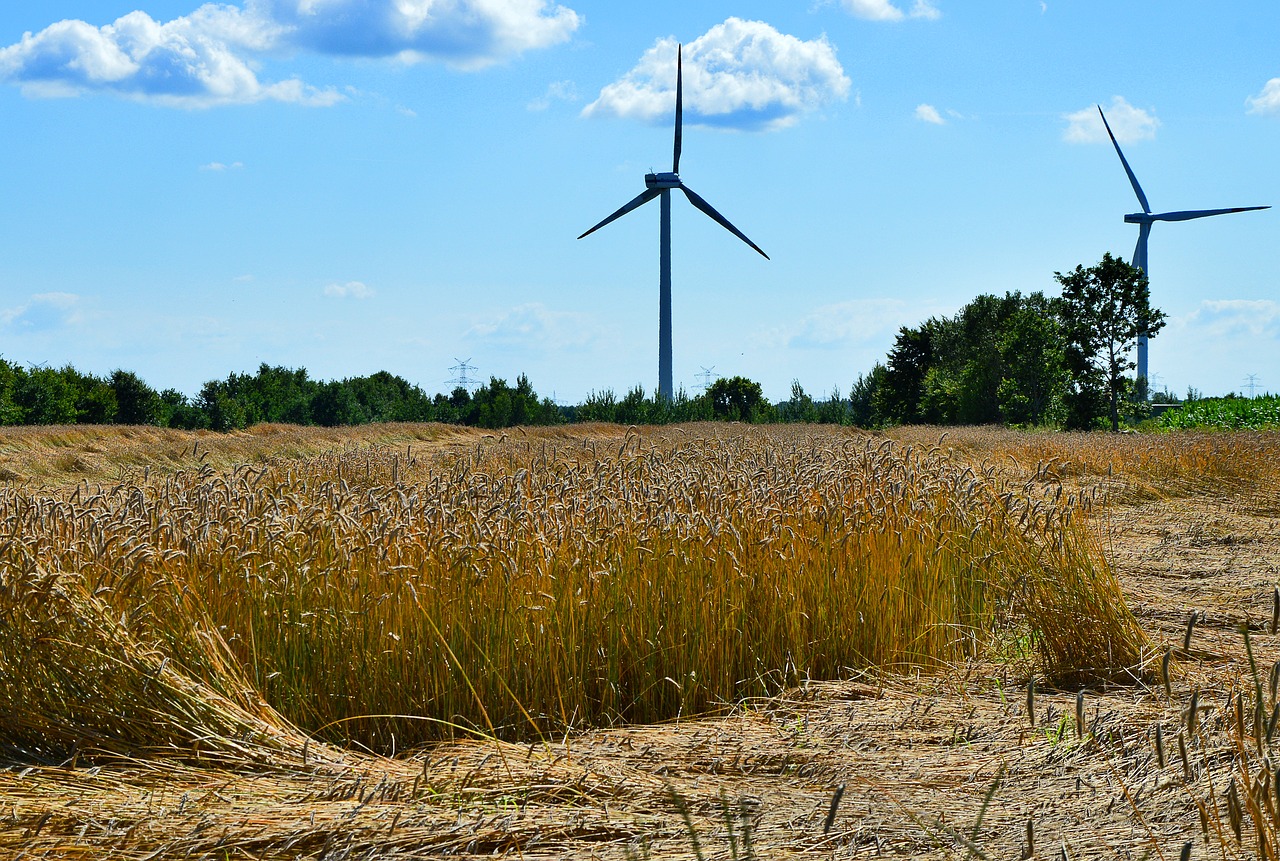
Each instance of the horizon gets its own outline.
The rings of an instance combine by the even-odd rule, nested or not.
[[[0,10],[0,104],[14,133],[5,137],[0,257],[0,357],[24,365],[70,365],[97,376],[128,369],[154,387],[194,395],[204,383],[265,365],[304,369],[318,381],[392,372],[428,392],[445,392],[457,356],[470,356],[481,379],[528,377],[540,395],[579,404],[592,392],[657,389],[658,207],[644,207],[580,243],[575,237],[644,188],[643,174],[671,164],[676,44],[686,46],[682,179],[771,255],[767,262],[690,206],[673,206],[674,387],[695,393],[703,367],[760,382],[770,402],[786,400],[794,379],[815,399],[842,392],[885,357],[899,328],[954,313],[980,293],[1058,293],[1053,276],[1112,254],[1131,261],[1139,231],[1122,218],[1140,208],[1095,109],[1100,104],[1155,211],[1280,205],[1274,153],[1280,130],[1280,58],[1267,37],[1280,31],[1280,7],[1252,2],[1221,9],[1178,3],[1156,15],[1111,6],[1020,2],[995,11],[943,1],[829,0],[796,10],[750,1],[695,10],[667,1],[637,11],[593,0],[445,6],[434,23],[381,2],[252,0],[229,6],[172,0],[58,0]],[[1150,344],[1152,390],[1213,395],[1280,388],[1280,302],[1272,296],[1280,263],[1271,212],[1156,226],[1150,244],[1152,301],[1170,320]]]

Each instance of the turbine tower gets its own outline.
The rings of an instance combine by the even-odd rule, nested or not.
[[[577,238],[581,239],[656,198],[660,198],[660,314],[659,337],[659,375],[658,392],[660,399],[670,401],[673,396],[672,365],[671,245],[671,190],[680,189],[692,204],[767,259],[767,255],[705,200],[683,184],[679,176],[679,168],[682,145],[682,45],[678,52],[673,168],[670,173],[650,173],[645,176],[646,190]]]
[[[1233,213],[1269,209],[1270,206],[1239,207],[1220,209],[1180,211],[1153,213],[1146,197],[1133,171],[1125,158],[1099,104],[1098,109],[1108,134],[1142,208],[1142,212],[1124,215],[1124,222],[1139,225],[1140,229],[1132,263],[1149,278],[1148,261],[1148,242],[1153,224],[1158,221],[1176,222]],[[1136,372],[1141,395],[1145,398],[1148,373],[1148,335],[1144,332],[1139,334],[1137,346],[1138,355]]]

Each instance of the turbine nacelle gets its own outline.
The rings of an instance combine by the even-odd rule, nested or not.
[[[645,183],[647,188],[652,189],[670,189],[683,187],[679,175],[673,172],[664,172],[662,173],[650,173],[645,175]]]
[[[1123,219],[1125,223],[1132,224],[1151,224],[1155,219],[1152,215],[1145,213],[1134,213],[1132,214],[1126,214]]]

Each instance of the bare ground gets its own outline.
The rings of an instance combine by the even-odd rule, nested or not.
[[[1280,651],[1270,627],[1280,553],[1280,521],[1267,505],[1228,493],[1116,505],[1110,512],[1108,553],[1134,611],[1160,652],[1168,645],[1177,653],[1169,697],[1154,665],[1146,683],[1085,690],[1039,690],[1029,717],[1025,663],[978,663],[919,678],[885,677],[804,685],[783,698],[737,706],[727,716],[583,733],[532,745],[466,744],[393,760],[346,756],[341,765],[295,762],[261,773],[233,773],[144,762],[91,768],[72,762],[56,768],[19,765],[0,770],[0,857],[103,858],[440,858],[507,856],[521,858],[740,858],[953,857],[1176,857],[1189,840],[1193,858],[1235,854],[1222,798],[1231,767],[1226,696],[1250,674],[1240,625],[1247,623],[1264,678]],[[1191,741],[1185,768],[1175,738],[1197,687],[1201,733]],[[1165,766],[1157,765],[1153,736],[1159,724],[1165,740]],[[1198,614],[1189,649],[1183,651],[1188,616]],[[1197,801],[1205,804],[1210,840],[1205,842]],[[1076,727],[1077,704],[1083,705],[1085,727]]]

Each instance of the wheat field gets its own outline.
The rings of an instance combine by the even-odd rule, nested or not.
[[[17,827],[0,850],[141,857],[438,857],[473,854],[634,856],[656,840],[666,857],[693,857],[699,831],[742,858],[742,828],[754,822],[759,857],[827,844],[794,833],[803,808],[845,823],[836,783],[896,801],[906,819],[875,841],[947,858],[950,832],[930,824],[939,812],[980,821],[1004,774],[1031,767],[1040,782],[1070,763],[1098,782],[1177,770],[1177,738],[1188,740],[1187,787],[1212,779],[1194,757],[1235,756],[1257,774],[1272,774],[1257,728],[1263,696],[1237,679],[1238,705],[1203,709],[1192,735],[1186,697],[1219,686],[1135,616],[1114,569],[1116,519],[1135,509],[1169,511],[1210,495],[1263,518],[1275,510],[1273,441],[1267,435],[1123,437],[904,428],[883,436],[830,428],[703,425],[655,430],[600,426],[488,434],[408,424],[344,432],[266,426],[236,435],[61,428],[0,435],[0,734],[0,795]],[[1035,817],[1025,782],[996,821],[1001,845],[1012,845],[1010,816]],[[873,773],[836,764],[871,742],[886,757]],[[1153,730],[1175,706],[1163,771],[1153,765]],[[1254,822],[1272,830],[1257,776],[1249,777]],[[1226,800],[1227,782],[1186,798],[1187,817],[1204,798]],[[1101,706],[1130,698],[1140,710],[1119,722]],[[912,778],[935,751],[944,758],[932,777]],[[1196,821],[1162,813],[1175,833]],[[1215,833],[1232,840],[1226,806]],[[931,802],[928,786],[955,787]],[[1013,753],[981,754],[996,741]],[[769,809],[791,817],[769,827]]]

